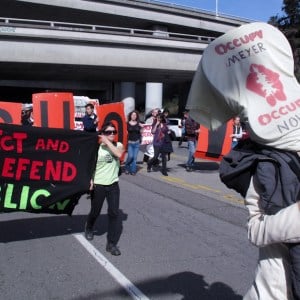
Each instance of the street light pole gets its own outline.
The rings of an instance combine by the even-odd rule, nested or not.
[[[215,15],[218,16],[218,0],[216,0],[216,8]]]

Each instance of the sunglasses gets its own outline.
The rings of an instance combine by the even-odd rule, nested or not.
[[[107,136],[112,135],[112,134],[115,135],[117,134],[117,131],[115,130],[105,130],[107,131],[103,131],[103,134]]]

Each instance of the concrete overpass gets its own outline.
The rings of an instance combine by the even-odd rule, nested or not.
[[[176,94],[182,107],[194,73],[201,58],[201,54],[209,42],[226,31],[248,21],[230,17],[216,16],[212,13],[149,1],[109,0],[105,1],[59,0],[46,1],[42,0],[22,0],[16,1],[2,0],[0,14],[0,99],[16,100],[27,102],[32,93],[48,90],[66,90],[98,98],[103,102],[116,101],[128,96],[139,99],[140,103],[147,101],[146,86],[148,82],[160,84],[161,92],[155,93],[155,87],[152,97],[162,97],[171,99]],[[150,101],[152,105],[159,104],[163,99],[156,103]]]

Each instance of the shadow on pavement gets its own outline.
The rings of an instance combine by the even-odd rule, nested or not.
[[[5,243],[9,242],[26,240],[58,236],[67,235],[75,233],[84,233],[84,226],[87,216],[85,215],[74,215],[72,216],[58,216],[40,217],[2,221],[0,223],[0,243]],[[94,228],[94,236],[101,236],[107,232],[107,226],[108,218],[106,214],[101,214],[98,218]],[[122,222],[126,220],[128,215],[121,210],[120,209],[119,228],[119,236],[121,235],[123,228]]]
[[[163,295],[169,295],[171,296],[176,294],[182,296],[181,300],[211,300],[215,299],[222,300],[242,300],[242,296],[235,293],[231,287],[221,282],[215,282],[210,285],[204,280],[204,276],[190,272],[181,272],[166,278],[158,279],[151,279],[147,281],[136,283],[136,285],[145,295],[151,299]],[[74,298],[73,300],[86,300],[109,299],[109,291],[102,293],[100,292]],[[121,289],[113,292],[122,295],[125,291]]]
[[[195,162],[193,166],[193,170],[196,171],[219,171],[219,163],[215,162],[208,161],[206,162]],[[179,164],[177,165],[181,167],[184,168],[186,167],[186,164]]]

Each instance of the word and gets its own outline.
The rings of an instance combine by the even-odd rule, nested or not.
[[[23,153],[24,143],[25,141],[28,137],[27,133],[23,132],[15,132],[11,134],[13,135],[5,135],[1,129],[0,131],[0,150],[9,152],[13,151],[19,154]],[[64,153],[68,152],[70,147],[69,145],[66,141],[55,139],[56,140],[51,139],[47,139],[39,138],[36,142],[35,150],[39,150],[50,151],[48,150],[56,151],[60,153]]]

